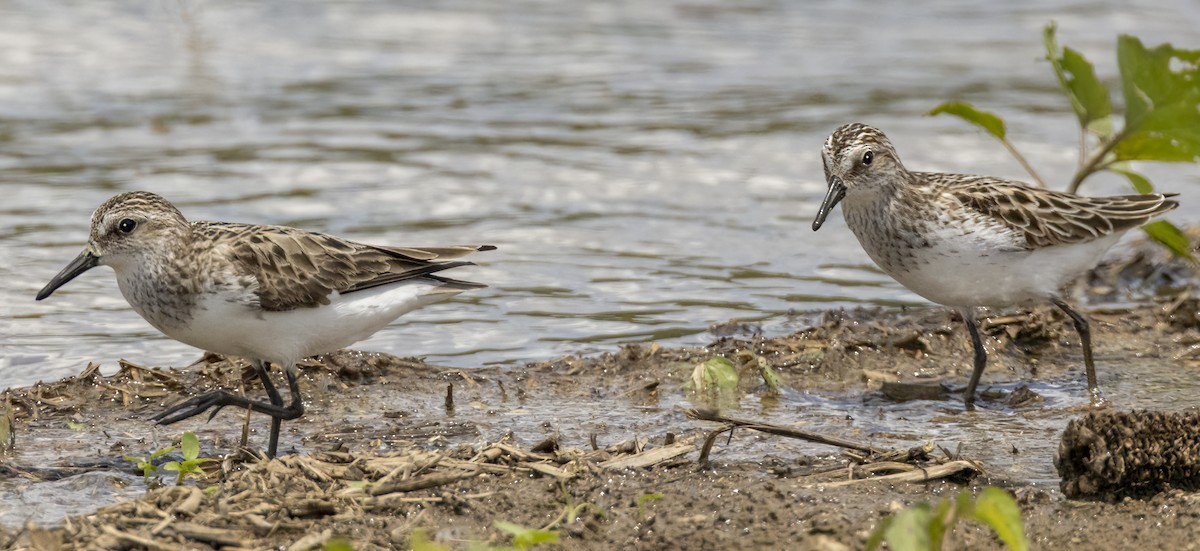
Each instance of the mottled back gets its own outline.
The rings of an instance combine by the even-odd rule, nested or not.
[[[344,294],[410,279],[427,277],[443,284],[448,292],[485,287],[485,285],[449,279],[430,274],[472,263],[439,261],[495,248],[487,245],[428,248],[395,248],[364,245],[332,236],[285,227],[216,222],[196,222],[191,225],[195,233],[206,238],[199,242],[214,249],[223,249],[233,258],[237,271],[256,278],[259,303],[264,310],[277,311],[319,306],[328,303],[331,292]]]

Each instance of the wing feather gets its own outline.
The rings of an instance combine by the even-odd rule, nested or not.
[[[207,236],[232,255],[238,270],[256,280],[259,304],[266,311],[282,311],[328,304],[333,291],[344,294],[416,278],[425,278],[456,290],[486,287],[485,285],[439,277],[430,274],[473,263],[464,261],[444,262],[445,259],[461,258],[473,252],[496,249],[489,245],[408,248],[365,245],[333,236],[286,227],[209,222],[195,222],[192,229]]]
[[[1030,249],[1051,246],[1086,242],[1142,225],[1154,217],[1178,207],[1177,194],[1154,194],[1096,197],[1090,197],[1033,187],[1014,181],[985,177],[922,173],[930,182],[940,187],[943,195],[1024,235],[1026,247]]]

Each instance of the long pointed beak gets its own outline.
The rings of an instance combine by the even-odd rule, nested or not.
[[[37,294],[36,300],[40,301],[51,295],[54,291],[74,278],[99,264],[99,257],[93,253],[90,247],[82,252],[47,283]]]
[[[844,198],[846,189],[842,179],[836,176],[832,176],[829,181],[829,187],[827,193],[822,202],[812,226],[813,230],[816,231],[822,226],[832,209]]]

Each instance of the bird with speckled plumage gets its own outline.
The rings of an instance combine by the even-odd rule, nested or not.
[[[474,252],[495,249],[487,245],[409,248],[368,245],[289,227],[186,220],[176,207],[159,195],[138,191],[115,195],[92,213],[89,241],[84,251],[49,281],[36,297],[40,301],[74,278],[99,264],[111,267],[116,274],[119,289],[136,312],[166,336],[204,350],[250,359],[266,391],[269,404],[218,390],[191,397],[152,418],[160,424],[170,424],[210,411],[209,419],[226,406],[246,408],[272,417],[267,456],[276,456],[281,421],[299,418],[304,411],[295,362],[304,358],[340,349],[369,337],[405,313],[485,285],[440,276],[441,271],[472,264],[464,261],[446,262]],[[283,367],[290,394],[287,406],[270,379],[270,363]]]
[[[960,308],[974,348],[974,366],[963,400],[971,408],[987,356],[975,321],[975,308],[1008,306],[1043,301],[1053,303],[1070,317],[1081,338],[1089,395],[1095,406],[1104,403],[1097,387],[1088,320],[1066,302],[1062,289],[1094,266],[1123,233],[1179,206],[1173,193],[1102,197],[1087,197],[1041,188],[997,177],[907,171],[890,140],[877,128],[855,123],[836,128],[824,144],[822,157],[828,189],[812,225],[818,231],[836,204],[842,204],[843,217],[867,254],[881,269],[911,291],[935,303]]]

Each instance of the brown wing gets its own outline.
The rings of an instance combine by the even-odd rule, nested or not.
[[[332,236],[286,227],[204,222],[198,222],[193,226],[197,231],[208,234],[227,247],[240,271],[255,278],[260,306],[265,310],[280,311],[328,304],[331,292],[348,293],[415,278],[426,277],[446,284],[456,290],[486,287],[481,284],[453,280],[429,275],[472,262],[438,262],[445,258],[458,258],[475,251],[492,250],[492,246],[467,246],[424,248],[396,248],[365,245]]]
[[[1033,248],[1085,242],[1142,225],[1154,217],[1177,207],[1176,194],[1153,194],[1099,197],[1089,197],[1032,187],[1016,182],[988,177],[964,177],[958,176],[955,185],[945,187],[944,192],[968,207],[990,217],[1024,235],[1027,246]]]

